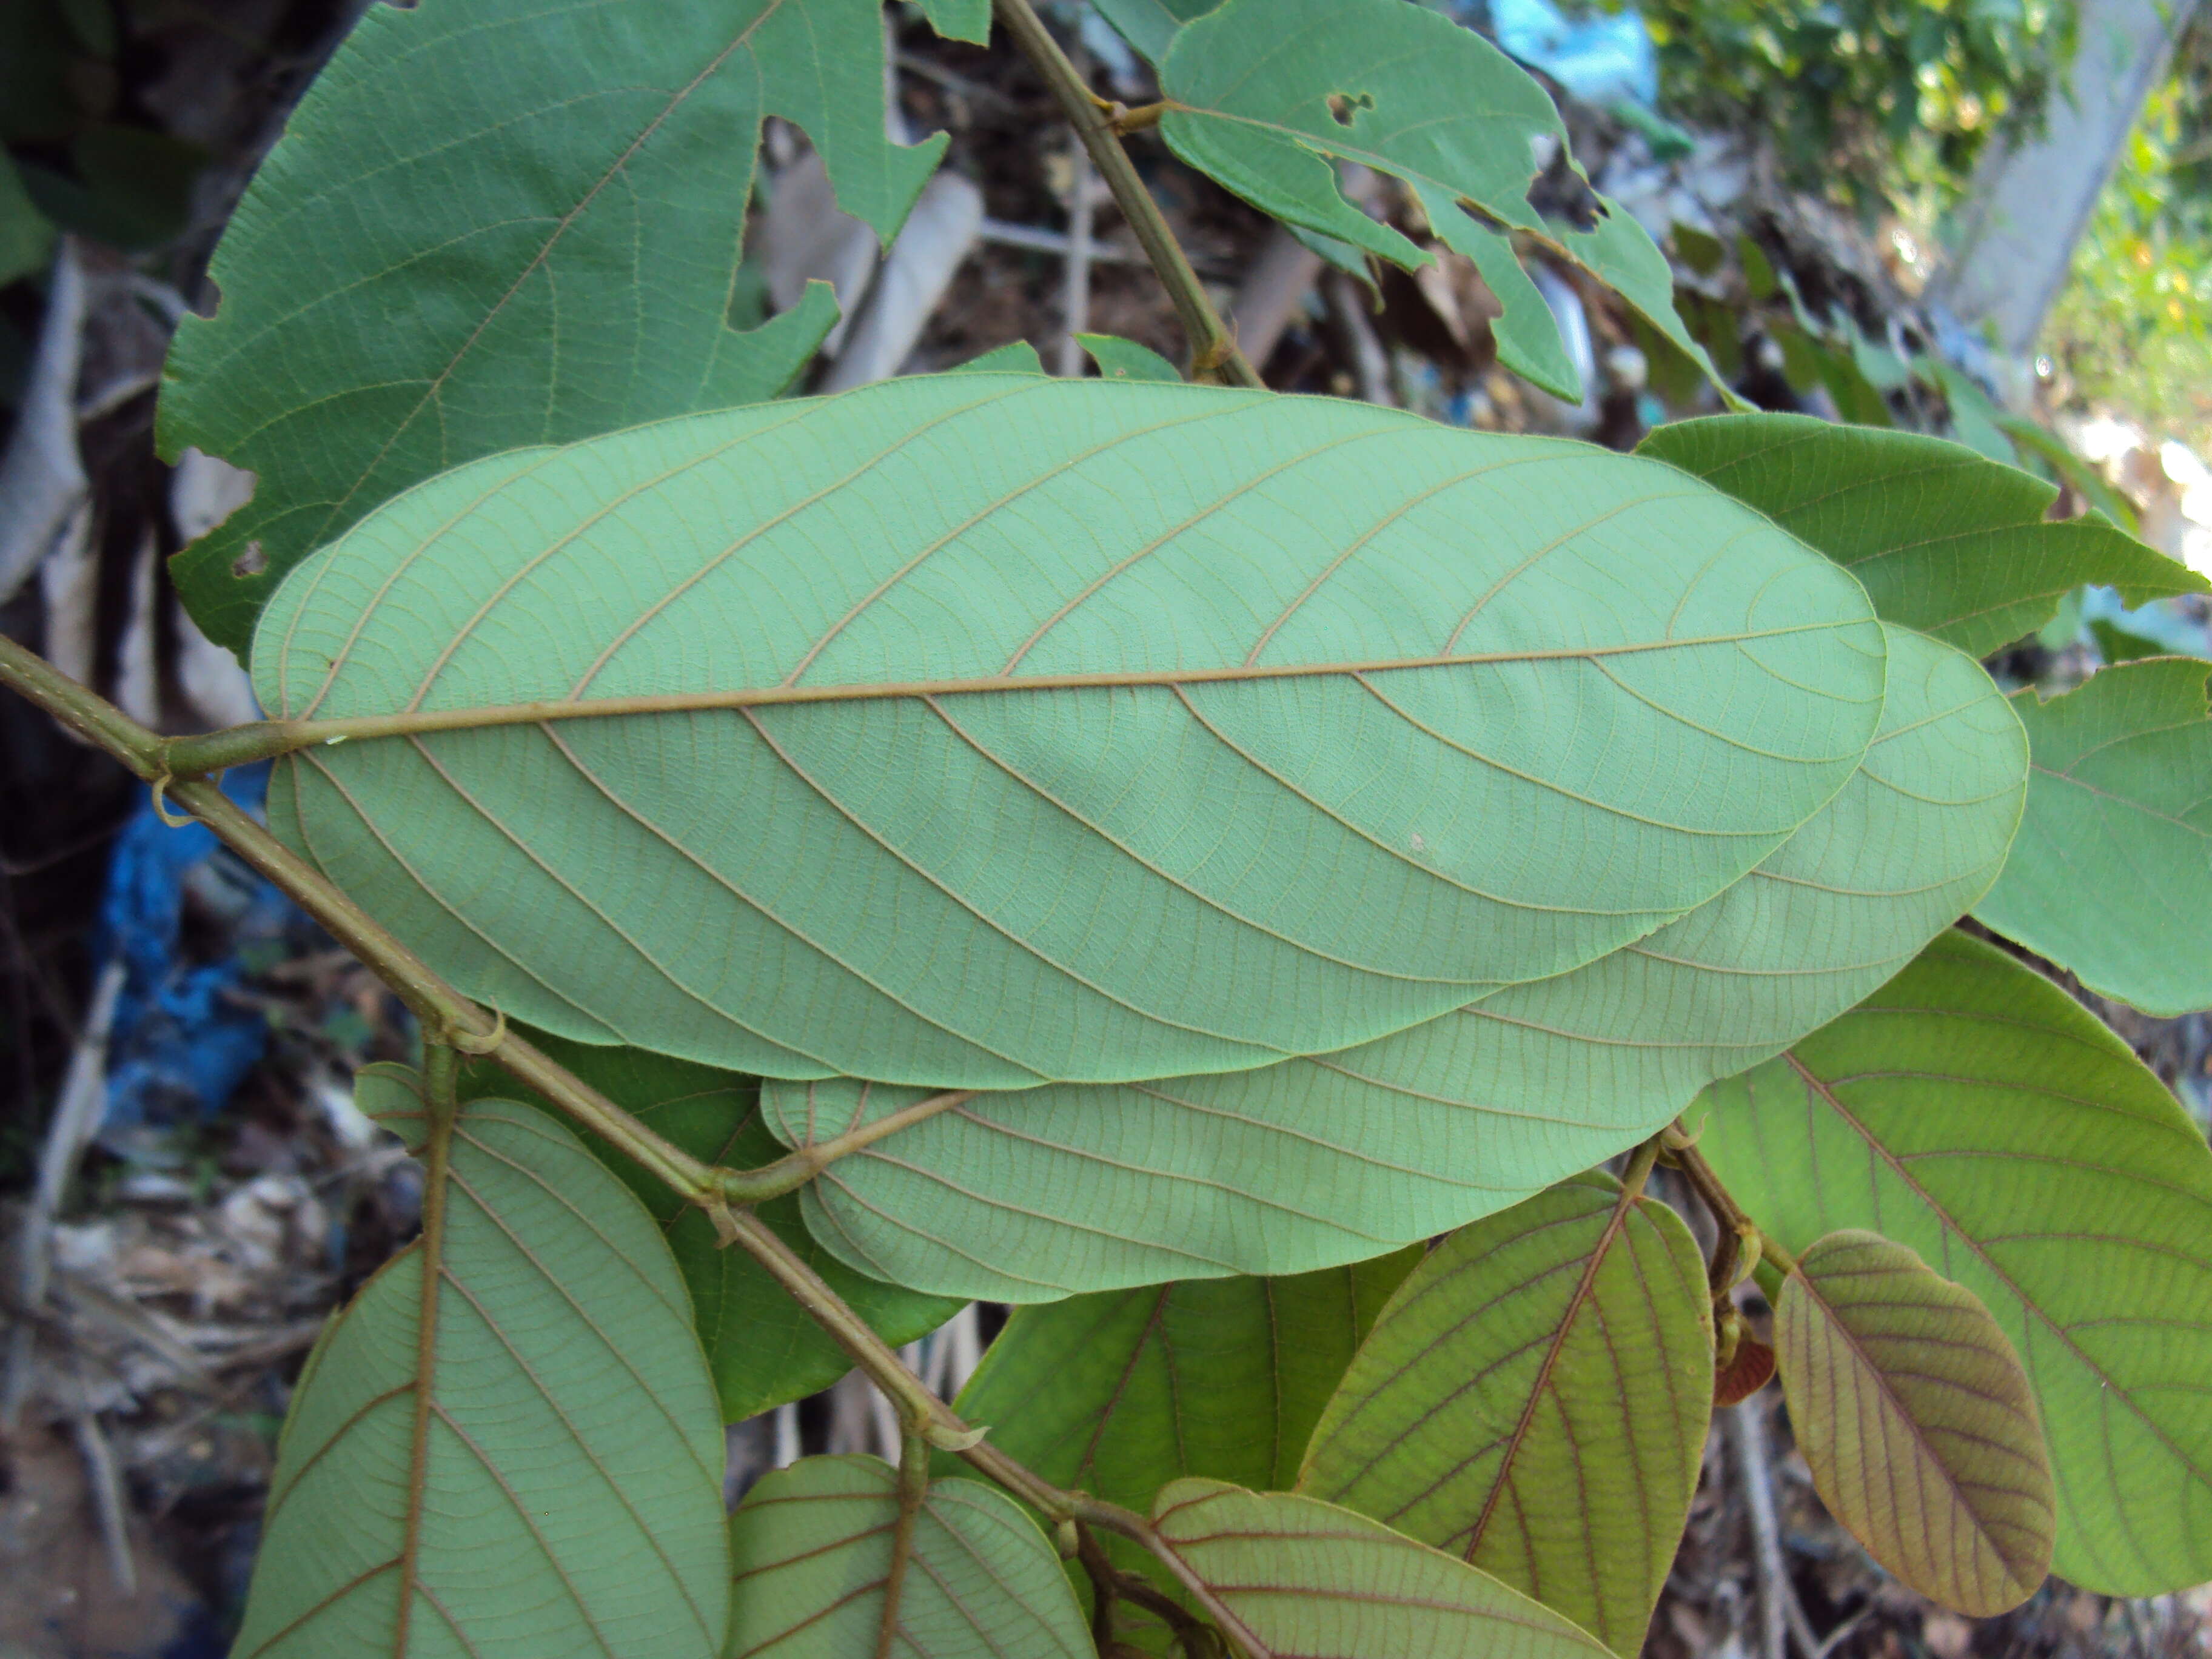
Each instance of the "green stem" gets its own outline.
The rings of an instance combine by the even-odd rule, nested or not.
[[[1264,389],[1264,382],[1240,350],[1119,140],[1114,105],[1098,98],[1085,83],[1027,0],[994,0],[995,14],[1018,48],[1041,74],[1109,187],[1174,303],[1192,349],[1192,378]],[[1123,112],[1125,121],[1147,112]]]
[[[1724,1239],[1729,1235],[1747,1243],[1755,1241],[1759,1255],[1786,1276],[1798,1271],[1795,1259],[1758,1224],[1734,1198],[1678,1121],[1662,1133],[1669,1158],[1685,1176],[1712,1216]],[[1729,1265],[1730,1285],[1736,1276],[1733,1261]],[[1714,1276],[1718,1277],[1720,1267],[1717,1252]]]
[[[884,1585],[884,1597],[874,1659],[890,1659],[900,1632],[899,1613],[913,1549],[915,1532],[928,1487],[931,1446],[922,1424],[910,1421],[904,1429],[898,1473],[897,1511],[893,1531],[891,1558]]]

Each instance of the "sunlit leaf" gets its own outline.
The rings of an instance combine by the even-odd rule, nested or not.
[[[2054,1571],[2082,1587],[2114,1595],[2154,1595],[2212,1578],[2212,1150],[2172,1097],[2118,1037],[2057,988],[1992,947],[1953,933],[1853,1012],[1795,1046],[1788,1056],[1713,1089],[1701,1149],[1762,1225],[1794,1251],[1838,1228],[1869,1228],[1904,1244],[1985,1304],[2021,1358],[2048,1437],[2059,1514]]]
[[[733,1572],[728,1659],[860,1659],[877,1651],[897,1511],[896,1474],[878,1458],[841,1455],[811,1457],[763,1477],[731,1518],[729,1534]],[[1038,1528],[1013,1500],[978,1481],[957,1479],[932,1483],[915,1520],[911,1559],[903,1579],[893,1653],[914,1659],[967,1659],[1001,1654],[1010,1659],[1096,1659],[1083,1620],[1056,1556]]]
[[[1565,212],[1548,218],[1529,198],[1539,173],[1564,157],[1566,134],[1555,106],[1539,83],[1490,42],[1437,12],[1391,0],[1228,0],[1176,32],[1160,64],[1164,137],[1180,157],[1279,219],[1338,238],[1410,270],[1431,258],[1396,230],[1373,219],[1340,191],[1334,161],[1357,161],[1411,185],[1436,235],[1477,264],[1506,313],[1498,331],[1501,362],[1564,398],[1579,398],[1583,391],[1537,290],[1520,269],[1501,226],[1534,236],[1610,285],[1701,366],[1711,365],[1674,311],[1672,275],[1664,256],[1626,210],[1592,191],[1577,170],[1558,165]]]
[[[1827,1507],[1894,1577],[1940,1604],[1976,1617],[1995,1616],[2027,1599],[2049,1571],[2055,1522],[2051,1472],[2033,1397],[2010,1341],[1973,1293],[1934,1273],[1910,1249],[1863,1230],[1841,1230],[1814,1243],[1784,1282],[1776,1315],[1776,1349],[1796,1440]]]
[[[1656,1130],[1710,1081],[1759,1063],[1882,983],[1984,891],[2004,857],[2025,788],[2026,739],[1986,673],[1948,647],[1893,629],[1883,728],[1854,781],[1759,870],[1704,907],[1628,949],[1557,980],[1510,989],[1429,1024],[1335,1055],[1222,1077],[1191,1077],[1110,1090],[1074,1087],[974,1097],[836,1163],[805,1194],[810,1226],[842,1260],[879,1278],[1008,1301],[1222,1273],[1293,1273],[1360,1257],[1478,1218],[1592,1165]],[[801,1146],[923,1100],[926,1093],[840,1083],[766,1087],[765,1121],[786,1145]]]
[[[884,140],[883,27],[872,0],[754,0],[668,9],[591,0],[551,10],[524,0],[429,0],[417,6],[373,5],[310,88],[230,222],[211,266],[221,303],[213,319],[185,318],[171,354],[159,417],[164,453],[191,445],[258,475],[253,500],[177,560],[179,594],[210,636],[243,652],[256,615],[286,571],[387,499],[433,474],[495,451],[568,441],[659,417],[770,398],[793,380],[837,316],[828,287],[750,333],[731,326],[732,297],[762,119],[778,113],[803,128],[825,161],[841,206],[886,237],[897,229],[946,141],[902,149]]]
[[[2154,596],[2212,591],[2212,582],[2094,517],[2045,522],[2057,486],[1955,443],[1914,433],[1843,426],[1802,415],[1761,414],[1718,416],[1662,426],[1645,437],[1638,452],[1668,462],[1735,495],[1853,571],[1886,619],[1927,632],[1978,658],[2034,631],[2052,618],[2063,594],[2086,582],[2116,586],[2132,605]]]
[[[300,568],[262,621],[254,665],[263,703],[284,720],[367,720],[278,762],[270,808],[276,830],[462,988],[541,1028],[786,1078],[844,1074],[950,1087],[1125,1079],[1247,1067],[1367,1040],[1438,1015],[1493,986],[1573,969],[1706,900],[1770,854],[1853,775],[1880,715],[1887,645],[1855,582],[1727,497],[1669,468],[1573,443],[1461,431],[1369,405],[1179,386],[957,374],[908,377],[830,398],[727,411],[471,465],[407,495]]]
[[[2212,910],[2212,722],[2207,720],[2206,662],[2161,657],[2108,666],[2067,696],[2043,702],[2031,689],[2012,699],[2030,737],[2032,761],[2027,814],[2002,876],[1974,910],[1978,920],[2073,971],[2087,986],[2154,1014],[2172,1016],[2212,1007],[2212,959],[2202,921]]]
[[[722,1245],[704,1211],[677,1196],[661,1180],[586,1130],[580,1135],[589,1150],[624,1181],[658,1223],[690,1291],[695,1323],[712,1370],[726,1421],[735,1422],[825,1388],[850,1369],[851,1360],[812,1318],[744,1250]],[[783,1149],[760,1123],[756,1081],[697,1064],[631,1048],[592,1048],[532,1032],[551,1057],[665,1139],[707,1163],[739,1170],[758,1168],[782,1156]],[[951,1317],[964,1303],[907,1290],[854,1272],[823,1249],[803,1224],[797,1196],[787,1194],[757,1204],[755,1212],[887,1341],[896,1346],[920,1338]],[[463,1095],[516,1097],[553,1109],[489,1061],[477,1063],[464,1075]]]
[[[1153,1516],[1155,1528],[1193,1575],[1208,1586],[1242,1628],[1231,1632],[1250,1659],[1425,1659],[1431,1656],[1479,1654],[1499,1659],[1606,1659],[1607,1650],[1570,1620],[1480,1571],[1341,1507],[1301,1496],[1255,1493],[1213,1480],[1193,1479],[1175,1482],[1161,1492]]]
[[[1704,1261],[1685,1224],[1663,1202],[1626,1197],[1611,1176],[1592,1174],[1567,1182],[1504,1213],[1453,1234],[1405,1282],[1359,1351],[1316,1431],[1297,1490],[1348,1506],[1482,1569],[1571,1618],[1618,1654],[1635,1654],[1680,1538],[1698,1474],[1711,1408],[1714,1334]]]
[[[723,1433],[680,1276],[645,1211],[560,1125],[524,1104],[483,1099],[465,1106],[451,1132],[432,1131],[413,1073],[374,1066],[358,1079],[362,1107],[408,1139],[425,1162],[424,1235],[379,1271],[326,1333],[290,1411],[264,1516],[262,1547],[235,1647],[236,1658],[371,1659],[463,1653],[531,1659],[554,1653],[629,1652],[712,1659],[720,1652],[729,1593],[721,1504]]]

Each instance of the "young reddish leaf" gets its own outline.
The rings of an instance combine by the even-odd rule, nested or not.
[[[1735,1405],[1750,1397],[1773,1378],[1777,1369],[1777,1358],[1774,1348],[1747,1334],[1740,1339],[1733,1357],[1717,1370],[1712,1403],[1716,1409]]]
[[[2054,1490],[2037,1407],[2016,1353],[1996,1322],[1972,1292],[1934,1273],[1911,1249],[1861,1230],[1832,1232],[1809,1249],[1784,1285],[1777,1314],[1778,1350],[1794,1430],[1824,1502],[1882,1565],[1912,1589],[1960,1613],[1988,1617],[2018,1605],[2036,1589],[2050,1568],[2056,1525]]]

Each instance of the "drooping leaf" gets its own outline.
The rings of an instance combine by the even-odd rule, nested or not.
[[[819,1325],[744,1250],[721,1245],[705,1212],[679,1199],[641,1166],[589,1131],[580,1131],[585,1146],[629,1187],[659,1224],[690,1292],[695,1322],[717,1388],[725,1421],[735,1422],[825,1388],[850,1369],[851,1361]],[[782,1156],[784,1151],[760,1122],[756,1081],[691,1062],[628,1048],[593,1048],[532,1032],[532,1038],[568,1070],[681,1150],[709,1163],[739,1170],[759,1168]],[[896,1346],[919,1339],[958,1312],[962,1301],[912,1291],[851,1270],[824,1250],[805,1226],[796,1194],[786,1194],[756,1205],[756,1213],[887,1341]],[[555,1109],[488,1060],[471,1066],[463,1079],[463,1097],[502,1096]]]
[[[364,1659],[461,1653],[529,1659],[552,1653],[628,1652],[717,1659],[729,1601],[721,1506],[722,1429],[681,1279],[647,1214],[560,1125],[524,1104],[489,1099],[469,1103],[449,1130],[433,1127],[413,1073],[380,1065],[358,1078],[362,1107],[414,1144],[426,1167],[424,1235],[379,1271],[326,1332],[290,1411],[265,1513],[260,1551],[234,1654],[240,1659]]]
[[[1737,496],[1852,571],[1885,618],[1933,635],[1977,657],[1986,655],[2047,623],[2063,594],[2085,582],[2116,586],[2132,605],[2155,596],[2212,590],[2212,582],[2094,517],[2047,523],[2043,515],[2057,494],[2055,485],[1954,443],[1915,433],[1842,426],[1802,415],[1760,414],[1717,416],[1662,425],[1646,436],[1638,453],[1667,461]]]
[[[392,504],[297,571],[260,624],[256,686],[283,720],[365,719],[280,761],[270,798],[278,830],[462,988],[542,1028],[784,1078],[848,1074],[949,1087],[1133,1079],[1250,1066],[1403,1030],[1491,987],[1572,969],[1713,896],[1784,842],[1855,772],[1879,716],[1887,644],[1855,582],[1729,499],[1669,469],[1576,444],[1458,431],[1372,406],[1198,387],[972,375],[914,376],[824,399],[703,416],[461,469]]]
[[[1672,276],[1665,258],[1627,211],[1598,194],[1565,160],[1565,131],[1551,98],[1529,75],[1486,40],[1437,12],[1391,0],[1228,0],[1176,31],[1160,64],[1164,137],[1180,157],[1279,219],[1338,238],[1412,270],[1431,258],[1400,233],[1372,219],[1340,191],[1334,161],[1357,161],[1411,185],[1438,238],[1476,263],[1505,312],[1498,332],[1501,362],[1560,396],[1577,400],[1583,391],[1541,299],[1496,224],[1529,234],[1605,282],[1708,372],[1711,362],[1674,311]],[[1529,198],[1540,168],[1565,201],[1550,218]]]
[[[2014,848],[1996,885],[1975,908],[1977,919],[2073,971],[2087,986],[2157,1015],[2174,1016],[2212,1006],[2212,948],[2207,947],[2201,920],[2212,908],[2212,722],[2207,720],[2207,663],[2191,659],[2158,658],[2107,666],[2069,695],[2043,702],[2031,689],[2012,700],[2029,734],[2032,760],[2027,811]]]
[[[990,0],[916,0],[933,30],[940,36],[981,45],[988,44],[991,18]]]
[[[1251,1492],[1213,1480],[1188,1478],[1163,1489],[1152,1517],[1157,1532],[1196,1577],[1209,1586],[1243,1629],[1231,1632],[1251,1659],[1426,1659],[1427,1656],[1481,1654],[1504,1659],[1607,1659],[1607,1649],[1567,1619],[1482,1571],[1341,1507],[1297,1495]]]
[[[2033,1396],[2010,1341],[1973,1293],[1936,1274],[1909,1249],[1864,1230],[1842,1230],[1818,1240],[1784,1282],[1776,1315],[1776,1347],[1794,1435],[1824,1503],[1893,1576],[1942,1605],[1975,1617],[1990,1617],[2020,1604],[2039,1587],[2050,1568],[2055,1519],[2051,1473]]]
[[[1183,379],[1173,364],[1148,348],[1114,335],[1084,333],[1075,337],[1098,367],[1102,377],[1108,380],[1131,380],[1178,383]]]
[[[1406,1281],[1358,1352],[1315,1432],[1297,1490],[1352,1508],[1477,1566],[1573,1620],[1617,1654],[1635,1654],[1679,1543],[1698,1474],[1711,1410],[1714,1331],[1704,1262],[1688,1229],[1662,1202],[1625,1196],[1618,1182],[1601,1173],[1577,1177],[1447,1238]]]
[[[867,0],[750,0],[667,11],[601,0],[549,10],[520,0],[427,0],[418,6],[372,6],[305,97],[230,222],[211,268],[222,300],[213,319],[184,320],[167,368],[158,430],[165,455],[191,444],[258,475],[254,499],[177,559],[179,592],[209,636],[243,652],[258,609],[299,560],[413,483],[479,456],[774,396],[793,380],[837,315],[827,286],[753,331],[732,329],[728,318],[761,121],[777,113],[802,126],[826,161],[842,206],[887,237],[898,228],[946,141],[902,149],[884,140],[879,9]]]
[[[1631,947],[1556,980],[1508,989],[1437,1021],[1344,1053],[1244,1073],[1106,1089],[1071,1087],[975,1097],[836,1163],[804,1194],[810,1227],[842,1259],[870,1274],[941,1291],[1012,1301],[1221,1273],[1294,1273],[1360,1257],[1491,1214],[1652,1133],[1710,1081],[1759,1063],[1875,989],[1984,891],[2004,858],[2023,795],[2027,741],[1986,673],[1950,647],[1893,628],[1883,726],[1857,777],[1759,870],[1704,907]],[[924,1099],[926,1091],[830,1083],[765,1089],[767,1125],[787,1146],[803,1146]]]
[[[1714,1087],[1701,1149],[1761,1225],[1794,1252],[1838,1228],[1869,1228],[1904,1244],[1985,1304],[2021,1358],[2048,1438],[2059,1515],[2054,1571],[2082,1587],[2112,1595],[2159,1594],[2212,1577],[2212,1151],[2170,1094],[2112,1032],[2055,986],[1989,945],[1952,933],[1857,1009],[1759,1070]]]
[[[1205,1475],[1258,1488],[1287,1487],[1295,1480],[1313,1426],[1386,1300],[1423,1255],[1419,1245],[1355,1265],[1278,1279],[1246,1277],[1174,1283],[1077,1297],[1015,1312],[957,1401],[964,1419],[992,1426],[991,1443],[1047,1479],[1145,1511],[1167,1481],[1186,1475]]]
[[[811,1456],[762,1478],[730,1519],[729,1536],[733,1573],[728,1659],[849,1659],[876,1653],[897,1514],[897,1475],[873,1456]],[[911,1559],[903,1580],[893,1653],[921,1659],[967,1659],[992,1654],[1022,1659],[1094,1659],[1095,1651],[1060,1561],[1036,1526],[1013,1500],[975,1480],[955,1479],[931,1483],[915,1520]]]

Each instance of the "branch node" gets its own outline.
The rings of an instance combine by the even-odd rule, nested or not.
[[[441,1038],[445,1044],[459,1053],[477,1056],[493,1054],[505,1041],[507,1035],[507,1020],[503,1010],[494,1007],[495,1022],[492,1030],[487,1034],[466,1031],[456,1023],[449,1023]]]
[[[157,817],[166,825],[173,829],[188,828],[200,821],[189,813],[179,814],[171,811],[167,805],[167,790],[173,780],[170,772],[165,768],[150,783],[151,805]]]

